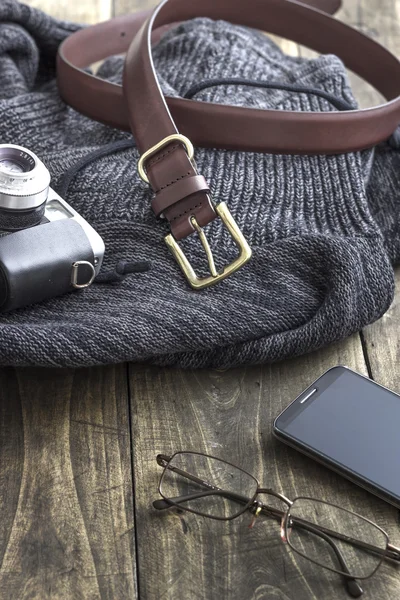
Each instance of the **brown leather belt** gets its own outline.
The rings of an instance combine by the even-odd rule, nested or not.
[[[171,232],[165,239],[193,288],[199,289],[224,279],[250,259],[251,251],[224,203],[216,205],[210,200],[207,182],[197,171],[193,160],[193,147],[188,137],[198,146],[284,154],[341,153],[370,147],[388,138],[400,123],[400,61],[378,43],[330,16],[340,7],[340,0],[305,0],[301,3],[290,0],[165,0],[154,10],[121,17],[76,32],[63,42],[58,52],[58,83],[61,97],[79,112],[106,124],[133,132],[141,156],[138,167],[142,179],[149,182],[155,194],[152,204],[155,214],[164,216],[170,222]],[[278,34],[323,53],[333,53],[339,56],[348,67],[374,86],[388,101],[382,105],[367,109],[324,113],[312,113],[251,109],[176,98],[165,98],[159,86],[151,57],[151,46],[171,24],[198,16],[220,19]],[[239,256],[221,272],[217,272],[203,227],[219,216],[228,228],[239,249]],[[82,70],[91,64],[112,55],[126,53],[123,86],[102,80]],[[206,252],[211,276],[198,278],[177,242],[196,231]]]

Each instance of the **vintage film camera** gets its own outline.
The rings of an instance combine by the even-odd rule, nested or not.
[[[105,249],[102,238],[81,216],[50,187],[50,172],[34,153],[20,146],[9,144],[0,144],[0,311],[8,311],[31,304],[78,289],[87,288],[93,281],[101,267]]]

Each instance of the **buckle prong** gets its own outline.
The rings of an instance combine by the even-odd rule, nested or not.
[[[166,236],[165,241],[175,258],[192,288],[198,290],[215,284],[231,275],[251,259],[252,251],[235,221],[229,211],[225,202],[222,202],[215,206],[215,211],[221,219],[231,235],[239,250],[239,254],[233,262],[227,265],[219,273],[216,269],[210,246],[203,230],[193,215],[190,219],[192,224],[198,234],[203,247],[206,254],[211,275],[204,277],[198,277],[190,263],[172,234]]]
[[[217,277],[218,275],[215,265],[213,256],[207,239],[205,234],[203,230],[199,225],[195,217],[193,215],[190,220],[194,228],[197,232],[199,236],[202,245],[205,251],[210,269],[210,271],[213,277]]]

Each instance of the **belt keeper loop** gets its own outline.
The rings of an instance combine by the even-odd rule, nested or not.
[[[166,146],[173,141],[178,141],[184,146],[186,151],[188,155],[189,160],[193,160],[194,154],[194,148],[192,142],[185,136],[181,134],[176,133],[166,137],[146,151],[140,156],[138,163],[138,171],[139,175],[144,182],[149,184],[150,183],[145,169],[145,165],[148,159],[149,159],[160,150]]]

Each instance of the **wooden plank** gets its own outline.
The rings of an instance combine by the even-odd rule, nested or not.
[[[158,0],[114,0],[114,15],[121,15],[136,11],[148,9],[154,7],[159,4]],[[299,55],[299,45],[290,40],[278,36],[272,35],[270,36],[274,41],[274,42],[280,46],[284,52],[295,57]]]
[[[396,283],[396,296],[391,308],[380,320],[365,329],[364,333],[366,346],[373,376],[376,381],[400,393],[400,373],[399,369],[400,349],[400,310],[399,301],[400,271],[398,266],[395,273]],[[393,52],[400,57],[400,0],[358,0],[360,25],[362,29],[366,29]]]
[[[25,0],[25,3],[40,9],[52,15],[57,18],[84,23],[94,23],[109,19],[112,14],[112,4],[113,0],[49,0]]]
[[[338,13],[337,17],[343,21],[356,28],[370,37],[383,44],[393,51],[395,49],[387,43],[386,32],[389,27],[389,19],[398,23],[398,17],[393,18],[393,8],[397,0],[351,0],[343,3],[342,9]],[[378,92],[369,84],[355,73],[349,72],[350,83],[355,96],[361,108],[367,108],[381,103],[384,99],[382,95]],[[376,14],[380,14],[380,23],[376,18]]]
[[[390,310],[378,321],[364,330],[365,344],[373,376],[377,381],[390,388],[400,392],[400,372],[398,368],[400,356],[400,316],[399,293],[397,290],[395,300]],[[338,14],[339,18],[360,30],[385,46],[396,55],[400,57],[400,0],[358,0],[352,2],[346,1]],[[356,97],[361,107],[372,106],[382,101],[382,96],[362,79],[350,73],[351,84]],[[396,268],[396,291],[400,286],[400,269]],[[302,56],[311,54],[301,49]]]
[[[400,21],[399,17],[400,7],[400,0],[344,0],[342,7],[335,17],[359,30],[388,48],[396,55],[400,55]],[[360,107],[365,108],[376,105],[384,101],[383,96],[364,80],[354,73],[348,70],[351,87]],[[300,45],[300,56],[314,58],[319,54]]]
[[[327,368],[339,363],[346,364],[361,372],[367,373],[358,336],[353,336],[350,340],[309,356],[277,365],[230,371],[225,373],[206,371],[192,373],[147,367],[131,367],[133,449],[135,478],[138,557],[141,568],[139,576],[142,599],[163,598],[225,598],[308,598],[340,599],[348,597],[338,578],[292,556],[281,544],[275,523],[263,521],[249,534],[246,518],[227,524],[215,522],[188,514],[160,514],[151,509],[151,500],[158,497],[156,491],[160,470],[155,461],[157,452],[171,453],[177,450],[189,449],[207,452],[237,463],[257,475],[260,481],[292,497],[300,493],[333,500],[348,508],[360,511],[384,526],[395,543],[399,541],[396,523],[396,511],[359,488],[272,439],[271,432],[273,419],[298,393]],[[400,590],[393,568],[384,566],[381,573],[365,585],[371,597],[395,597]],[[286,52],[297,54],[297,47],[284,41],[280,44]],[[116,6],[127,6],[118,0]]]
[[[139,579],[142,600],[157,598],[186,600],[201,599],[282,598],[340,600],[349,598],[339,578],[292,554],[280,541],[278,524],[262,517],[252,531],[247,528],[251,517],[245,516],[229,523],[221,523],[187,513],[159,513],[151,507],[151,502],[158,497],[157,486],[161,471],[155,460],[157,452],[172,453],[178,450],[194,450],[218,456],[241,466],[256,475],[261,483],[291,497],[302,494],[328,499],[373,518],[387,529],[394,543],[400,541],[395,510],[361,489],[275,440],[271,435],[273,419],[296,395],[325,370],[336,364],[347,364],[360,372],[367,373],[357,335],[345,342],[297,359],[268,366],[236,369],[224,372],[212,371],[186,371],[131,366],[132,422]],[[364,585],[371,598],[399,597],[400,581],[394,568],[386,565],[381,572]]]
[[[43,600],[78,598],[111,600],[136,597],[129,425],[128,417],[126,367],[122,365],[80,370],[0,369],[0,590],[3,598],[19,600],[34,597]]]
[[[398,367],[400,354],[400,332],[399,327],[400,319],[399,292],[397,291],[395,300],[390,310],[376,323],[366,328],[364,332],[365,342],[374,379],[386,386],[400,392],[400,375]],[[358,0],[357,5],[358,27],[382,43],[394,53],[400,56],[400,0]],[[367,101],[372,97],[365,95],[364,88],[360,85],[357,95]],[[400,280],[400,270],[396,269],[396,289],[399,290]],[[375,101],[380,97],[376,94]]]
[[[246,529],[247,519],[229,524],[216,523],[190,515],[159,515],[150,506],[156,488],[159,469],[155,462],[156,452],[187,448],[210,452],[238,463],[252,471],[267,485],[293,496],[300,492],[336,498],[339,492],[343,504],[362,511],[381,522],[397,543],[394,521],[394,511],[356,487],[274,441],[270,434],[272,419],[311,379],[333,364],[343,362],[362,372],[365,368],[357,335],[347,342],[310,356],[278,365],[220,373],[209,371],[193,373],[142,367],[132,368],[131,374],[135,467],[137,529],[139,546],[141,599],[162,598],[267,598],[272,597],[321,598],[348,598],[336,576],[327,574],[292,557],[280,544],[276,524],[262,520],[251,533]],[[372,598],[396,597],[400,591],[393,570],[387,568],[364,586]],[[10,415],[6,412],[16,432],[7,442],[6,455],[14,456],[17,464],[22,462],[18,427],[23,413],[17,411]],[[108,588],[88,588],[84,597],[133,597],[127,591]],[[91,495],[85,481],[80,497],[93,525],[97,507],[93,507]],[[18,505],[19,479],[13,476],[9,485],[10,495],[0,507]],[[115,0],[115,11],[119,13],[145,7],[143,2]],[[98,453],[89,451],[80,464],[84,478]],[[78,460],[84,445],[82,436],[77,436],[82,443],[74,442],[76,452],[71,463]],[[11,525],[8,519],[0,531],[0,540],[8,538]],[[9,481],[9,470],[0,468],[0,482]],[[84,543],[80,540],[77,555],[86,557]],[[99,556],[108,568],[111,559],[99,550]],[[59,597],[69,597],[75,590],[71,583],[65,596],[58,592]],[[6,383],[14,392],[18,383],[11,378]],[[91,13],[87,20],[101,20]],[[91,535],[98,534],[92,525]],[[69,18],[77,20],[70,12]]]
[[[114,4],[114,14],[117,15],[127,14],[133,12],[141,10],[145,10],[156,6],[160,2],[157,0],[113,0]]]
[[[0,508],[2,517],[0,527],[0,583],[2,597],[19,600],[24,598],[59,599],[79,598],[112,600],[137,597],[133,517],[133,500],[126,365],[77,370],[0,369]],[[96,22],[112,16],[112,0],[83,1],[27,0],[30,4],[59,18],[82,22]]]
[[[364,336],[373,378],[378,382],[395,391],[400,394],[400,371],[399,367],[400,361],[400,298],[399,294],[400,284],[400,270],[398,266],[395,273],[396,287],[397,290],[394,302],[388,311],[381,319],[364,330]]]

